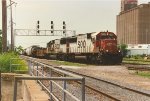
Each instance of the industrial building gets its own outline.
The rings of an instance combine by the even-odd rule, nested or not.
[[[136,0],[121,0],[121,11],[117,17],[117,27],[116,25],[117,30],[118,42],[120,44],[150,44],[150,3],[144,4],[142,4],[138,5],[138,1]]]
[[[128,44],[128,48],[127,46],[128,51],[127,55],[150,55],[150,44]]]

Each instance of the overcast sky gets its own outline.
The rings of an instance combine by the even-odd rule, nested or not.
[[[35,29],[36,27],[36,21],[40,19],[40,29],[50,29],[50,20],[54,21],[55,27],[55,29],[62,29],[62,22],[66,20],[67,28],[68,29],[77,30],[77,33],[82,33],[100,31],[104,31],[108,30],[114,32],[116,32],[116,15],[119,14],[120,10],[120,4],[121,0],[12,0],[17,3],[16,8],[14,4],[13,9],[13,17],[15,24],[16,22],[15,28],[18,29]],[[40,42],[39,40],[31,41],[32,37],[29,41],[22,42],[27,45],[25,47],[30,46],[28,45],[32,43],[35,44],[42,43],[46,45],[47,40],[51,40],[46,37],[47,38],[43,38]],[[19,42],[22,40],[26,40],[24,37],[23,39],[17,37],[16,42],[16,44],[23,45]],[[150,0],[139,0],[139,4],[144,3],[148,3]],[[0,15],[0,30],[2,27],[2,19]],[[8,30],[10,30],[9,23],[8,25]],[[9,11],[10,9],[8,7],[8,15],[9,15]],[[9,22],[9,16],[8,17],[8,24]],[[9,0],[7,0],[7,3],[9,3]],[[0,9],[0,13],[1,15],[1,11]],[[18,39],[20,39],[21,40],[17,40]]]

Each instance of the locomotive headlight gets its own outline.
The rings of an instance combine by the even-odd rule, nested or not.
[[[108,50],[105,51],[108,52]]]
[[[117,52],[122,52],[120,50]]]

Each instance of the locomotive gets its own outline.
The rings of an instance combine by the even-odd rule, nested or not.
[[[73,61],[80,58],[81,60],[81,58],[89,62],[96,63],[100,63],[105,64],[109,63],[118,64],[122,62],[122,58],[123,58],[120,50],[118,49],[117,44],[117,36],[112,32],[108,32],[108,31],[106,32],[95,32],[83,34],[75,35],[77,36],[66,37],[59,39],[51,40],[51,41],[47,43],[47,47],[45,48],[37,48],[35,54],[36,52],[36,57],[42,56],[45,57],[50,58],[54,57],[59,60],[72,61]]]

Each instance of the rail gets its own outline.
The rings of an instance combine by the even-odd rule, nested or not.
[[[142,67],[138,66],[134,67],[136,66],[128,66],[127,69],[130,70],[134,70],[137,74],[141,71],[150,71],[150,67],[148,66],[140,66]]]
[[[16,101],[17,93],[17,84],[18,80],[37,80],[37,81],[42,87],[42,88],[48,92],[51,100],[53,99],[55,101],[59,101],[59,97],[58,99],[57,97],[54,93],[53,88],[54,90],[54,85],[55,87],[57,86],[60,90],[61,88],[62,94],[63,92],[62,96],[63,95],[61,99],[63,100],[61,101],[66,101],[67,97],[67,95],[71,97],[73,100],[78,101],[85,101],[85,78],[82,77],[75,74],[70,73],[53,67],[30,59],[31,60],[27,60],[28,62],[29,70],[29,74],[30,72],[31,77],[27,77],[19,76],[15,77],[14,92],[14,94],[13,101]],[[81,98],[77,98],[77,97],[67,90],[67,81],[81,82]],[[63,77],[51,77],[55,74],[53,74],[54,71],[63,74]],[[49,86],[45,86],[44,82],[42,81],[44,80],[49,80]],[[62,87],[58,82],[55,81],[62,81],[63,83]],[[44,69],[46,69],[45,68],[50,70],[46,72]]]

